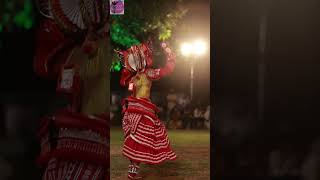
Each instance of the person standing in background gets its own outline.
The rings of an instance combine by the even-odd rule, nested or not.
[[[177,102],[177,96],[174,90],[175,89],[170,89],[169,93],[166,98],[167,98],[167,121],[170,121],[170,114],[174,107],[176,106]]]
[[[193,120],[191,126],[193,128],[198,128],[198,126],[201,116],[201,111],[199,107],[195,107],[194,111],[193,112]]]
[[[210,129],[210,105],[208,105],[204,114],[205,123],[205,127],[208,129]]]

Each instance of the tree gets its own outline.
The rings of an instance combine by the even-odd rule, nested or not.
[[[111,21],[111,35],[112,45],[114,49],[120,48],[121,49],[125,49],[135,44],[138,44],[142,41],[146,40],[150,35],[156,37],[160,40],[168,40],[171,38],[174,28],[178,23],[179,20],[186,14],[188,10],[183,7],[184,0],[148,0],[150,1],[142,0],[125,0],[125,11],[124,15],[116,15],[112,16]],[[114,61],[111,70],[117,71],[121,68],[116,56],[114,56],[113,61]]]
[[[157,35],[160,40],[168,40],[171,36],[172,30],[177,24],[177,22],[188,10],[182,7],[183,0],[152,0],[148,1],[142,0],[126,0],[125,9],[125,14],[123,15],[112,16],[112,20],[111,33],[112,41],[115,46],[123,47],[127,48],[134,44],[138,43],[145,34],[152,34]]]
[[[9,32],[15,30],[27,30],[31,28],[34,24],[34,12],[35,10],[34,5],[32,0],[2,0],[4,1],[0,1],[0,32]]]
[[[167,40],[172,36],[173,28],[177,25],[179,20],[186,14],[187,9],[183,7],[184,0],[125,0],[125,15],[113,15],[111,19],[111,34],[112,48],[116,49],[118,48],[125,49],[144,40],[150,35],[157,37],[160,40]],[[36,12],[35,2],[31,0],[4,0],[0,2],[0,32],[18,30],[18,31],[27,30],[33,27],[35,23],[35,10]],[[120,70],[121,66],[114,55],[111,70],[118,71]]]

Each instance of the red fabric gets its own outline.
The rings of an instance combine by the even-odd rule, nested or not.
[[[39,129],[37,134],[38,136],[38,138],[40,138],[48,132],[49,120],[50,117],[46,117],[40,120],[40,124]]]
[[[86,151],[81,151],[78,149],[68,149],[66,148],[62,149],[58,149],[52,152],[50,155],[52,157],[63,159],[74,160],[86,162],[93,162],[99,165],[106,166],[108,166],[110,161],[109,156],[109,152],[108,148],[110,147],[106,147],[105,149],[104,147],[104,152],[100,155],[98,155],[94,153],[89,153]],[[83,145],[85,145],[84,142]]]
[[[173,72],[173,71],[175,67],[176,59],[175,55],[170,51],[172,50],[166,50],[164,47],[165,51],[167,60],[166,63],[166,65],[162,68],[155,69],[151,68],[146,69],[146,71],[145,71],[148,77],[152,80],[158,80],[165,76],[166,76]]]
[[[136,162],[140,162],[150,164],[159,164],[167,160],[174,160],[177,158],[175,154],[170,147],[170,143],[168,137],[165,127],[154,113],[151,117],[149,112],[140,110],[141,111],[134,110],[130,111],[130,104],[123,118],[123,128],[125,135],[123,150],[122,152],[125,157]],[[145,101],[136,98],[136,102],[141,102],[140,105],[144,106]],[[133,97],[130,98],[133,99]]]
[[[147,65],[145,66],[149,67],[152,66],[153,62],[152,52],[151,45],[152,47],[151,41],[147,41],[149,42],[143,43],[141,45],[141,49],[143,52],[146,59],[146,63]]]
[[[144,69],[144,68],[152,66],[153,61],[152,52],[149,43],[140,43],[142,44],[132,46],[126,50],[119,51],[115,51],[118,53],[121,60],[126,68],[131,71],[139,71]],[[139,56],[140,56],[140,60],[136,60],[136,64],[140,64],[137,68],[139,69],[133,69],[130,65],[128,61],[129,55],[133,55],[131,54],[135,54]],[[141,61],[142,59],[145,60],[145,66],[142,65],[143,62]],[[143,57],[145,58],[142,58]]]
[[[36,41],[36,50],[34,60],[34,69],[37,74],[44,77],[51,78],[56,78],[59,71],[61,67],[65,62],[75,43],[69,38],[65,38],[63,34],[57,25],[51,19],[46,19],[41,22],[40,28],[37,30]]]
[[[82,51],[87,54],[93,54],[97,49],[97,42],[91,41],[85,41],[85,42],[82,47]]]
[[[166,54],[167,62],[165,66],[166,67],[160,68],[160,77],[166,76],[167,75],[171,73],[172,73],[173,70],[175,66],[176,61],[176,57],[174,53],[171,50],[165,43],[163,47],[162,45],[162,47],[165,53]]]
[[[154,104],[152,103],[148,100],[141,98],[137,98],[130,96],[127,98],[126,99],[129,104],[130,102],[142,104],[142,105],[147,107],[148,108],[152,108],[150,109],[154,110],[157,114],[159,111],[158,107]]]
[[[109,144],[104,144],[89,140],[90,139],[84,138],[71,136],[67,137],[59,137],[58,135],[57,139],[57,146],[54,148],[50,148],[50,145],[49,141],[41,140],[41,150],[39,155],[36,161],[39,166],[43,165],[47,163],[49,159],[54,157],[57,158],[72,160],[77,160],[87,162],[93,162],[100,165],[108,166],[110,161],[109,156]],[[110,139],[105,139],[108,140]]]
[[[109,117],[108,113],[104,113],[90,117],[87,115],[79,113],[69,111],[68,109],[62,109],[58,111],[52,116],[55,118],[55,126],[65,128],[72,127],[70,128],[75,127],[79,129],[90,129],[99,133],[104,136],[109,134]]]
[[[121,70],[121,75],[120,84],[121,86],[125,86],[128,85],[128,84],[131,79],[131,78],[133,75],[130,71],[124,68],[124,69]]]
[[[49,152],[45,152],[47,153],[42,153],[37,157],[36,161],[35,161],[38,166],[40,166],[44,165],[49,161],[52,156],[53,155]]]
[[[78,113],[68,111],[67,109],[62,109],[55,114],[55,123],[57,127],[59,127],[70,128],[75,127],[79,129],[90,129],[98,132],[105,136],[109,136],[109,126],[107,120],[108,119],[102,119],[98,117],[94,118],[91,118],[86,115]],[[103,116],[106,117],[108,116]]]
[[[160,78],[170,74],[171,73],[172,73],[175,66],[175,58],[171,58],[170,60],[169,58],[165,66],[166,67],[160,68]]]
[[[110,161],[109,156],[109,142],[110,137],[109,126],[108,121],[109,117],[108,113],[101,114],[92,118],[82,114],[70,112],[67,110],[61,110],[53,115],[54,118],[50,117],[46,117],[41,121],[41,125],[38,134],[39,138],[41,142],[41,151],[37,161],[38,165],[43,165],[47,163],[49,159],[54,157],[59,158],[72,160],[76,160],[86,162],[93,162],[104,166],[108,166]],[[49,124],[50,119],[48,118],[52,118],[53,125],[54,125],[58,132],[56,139],[57,141],[57,146],[54,148],[50,147],[49,136]],[[91,130],[90,132],[87,130]]]
[[[92,180],[105,180],[110,179],[109,176],[109,172],[106,167],[102,166],[92,163],[87,163],[79,161],[67,160],[52,158],[49,162],[45,172],[43,176],[43,180],[60,180],[64,179],[75,180],[85,179]]]

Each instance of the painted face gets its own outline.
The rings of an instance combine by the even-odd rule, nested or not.
[[[146,67],[150,67],[152,64],[152,50],[150,44],[150,40],[148,43],[144,43],[137,45],[132,46],[128,49],[124,51],[117,51],[117,52],[124,67],[133,72],[143,71]]]

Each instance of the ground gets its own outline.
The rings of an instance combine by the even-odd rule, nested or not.
[[[209,130],[168,130],[170,141],[174,150],[178,156],[178,159],[175,161],[169,161],[157,166],[148,165],[142,164],[140,170],[141,168],[141,174],[145,180],[156,180],[160,179],[173,180],[206,180],[210,179],[210,134]],[[128,160],[121,154],[123,138],[123,134],[122,129],[118,128],[111,128],[111,146],[110,150],[111,162],[111,180],[127,180],[127,174]]]

